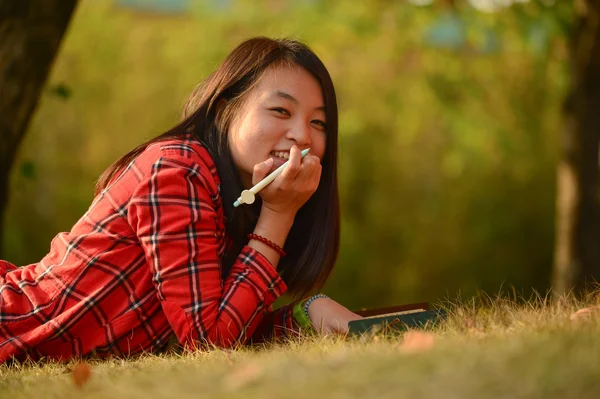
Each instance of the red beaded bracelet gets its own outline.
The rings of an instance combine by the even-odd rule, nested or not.
[[[275,250],[282,257],[286,256],[286,252],[278,245],[264,237],[261,236],[253,233],[251,233],[247,235],[248,240],[254,239],[259,241],[265,244]]]

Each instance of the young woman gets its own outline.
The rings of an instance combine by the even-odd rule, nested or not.
[[[255,38],[240,44],[191,96],[186,105],[182,122],[167,132],[135,148],[111,165],[98,181],[95,200],[70,232],[58,234],[52,242],[50,252],[38,263],[19,268],[0,260],[0,360],[50,358],[63,360],[90,354],[119,356],[162,350],[173,335],[182,345],[192,348],[214,345],[224,347],[289,335],[313,328],[324,334],[346,331],[349,321],[360,317],[323,295],[306,296],[322,287],[333,268],[338,253],[340,225],[337,173],[337,106],[333,83],[324,65],[310,49],[296,41]],[[284,172],[262,191],[254,204],[232,207],[242,190],[252,186],[289,159]],[[274,311],[271,304],[286,291],[302,299]],[[301,150],[309,148],[311,152],[302,159]]]

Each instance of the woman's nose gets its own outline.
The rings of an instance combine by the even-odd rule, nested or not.
[[[301,123],[303,124],[297,123],[293,128],[288,131],[288,139],[294,140],[300,148],[309,147],[311,143],[311,128],[310,123],[306,124],[307,123]]]

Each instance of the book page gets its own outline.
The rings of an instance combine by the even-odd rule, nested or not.
[[[412,309],[414,310],[409,310],[401,312],[393,313],[382,314],[365,317],[363,318],[366,319],[373,319],[382,317],[395,316],[410,314],[415,313],[423,312],[426,310],[424,309]]]

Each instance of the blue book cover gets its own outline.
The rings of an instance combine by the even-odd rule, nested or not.
[[[437,324],[438,322],[446,317],[446,312],[442,310],[429,310],[426,303],[407,305],[392,308],[379,309],[355,312],[365,318],[349,322],[349,331],[350,335],[360,335],[368,332],[372,334],[382,332],[382,333],[403,331],[409,328],[420,328]]]

